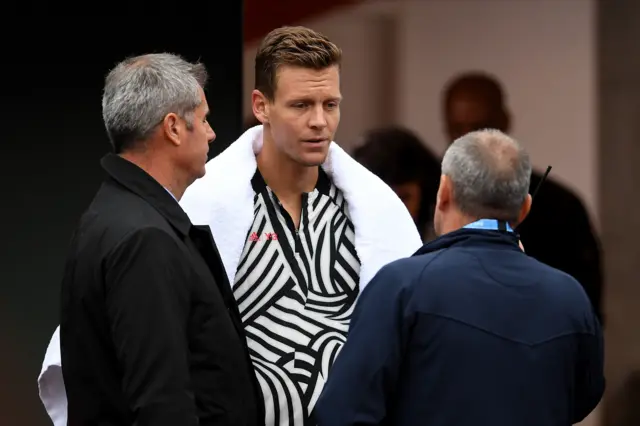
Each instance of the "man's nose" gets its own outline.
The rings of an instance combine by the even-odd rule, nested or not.
[[[326,112],[323,107],[324,106],[319,105],[313,109],[312,114],[310,121],[310,126],[316,128],[323,128],[327,126]]]
[[[210,125],[207,122],[207,128],[208,126],[207,133],[207,138],[209,143],[213,142],[215,140],[216,136],[216,134]]]

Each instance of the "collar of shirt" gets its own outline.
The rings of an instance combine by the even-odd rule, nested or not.
[[[174,195],[170,190],[165,187],[164,188],[171,196],[176,202],[178,202],[177,198]]]
[[[326,195],[330,194],[331,185],[331,181],[329,177],[323,169],[319,167],[318,181],[316,183],[315,189],[319,192]],[[267,185],[262,175],[257,168],[256,171],[251,181],[252,189],[253,187],[254,192],[259,193],[267,187]]]
[[[492,219],[482,219],[478,220],[463,227],[465,228],[472,229],[495,230],[499,230],[509,232],[514,232],[510,225],[505,221],[498,220]]]

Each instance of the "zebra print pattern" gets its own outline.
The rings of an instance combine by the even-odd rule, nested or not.
[[[312,193],[303,195],[303,210],[298,231],[294,231],[292,220],[266,185],[259,187],[254,200],[254,220],[236,274],[233,292],[241,314],[254,367],[264,397],[267,426],[294,426],[313,425],[312,412],[334,360],[345,342],[354,303],[359,292],[359,275],[360,265],[354,245],[354,230],[342,193],[325,177],[327,184],[325,189],[320,184]]]

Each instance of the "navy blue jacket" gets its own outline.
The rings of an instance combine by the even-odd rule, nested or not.
[[[604,392],[602,333],[591,304],[580,284],[572,277],[537,261],[519,250],[517,237],[508,232],[471,229],[460,229],[428,243],[413,256],[384,266],[365,289],[356,306],[347,341],[335,363],[315,411],[318,426],[376,425],[411,426],[569,426],[583,419],[596,407]]]

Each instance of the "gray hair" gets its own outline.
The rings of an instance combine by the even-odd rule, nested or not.
[[[522,205],[529,191],[532,168],[528,153],[516,140],[497,130],[489,129],[469,133],[453,142],[445,153],[442,162],[442,174],[448,176],[453,185],[453,198],[458,207],[463,213],[476,218],[487,218],[505,220],[513,222],[517,221]]]
[[[111,143],[116,153],[133,148],[135,144],[148,138],[153,131],[162,121],[167,114],[174,113],[184,118],[190,129],[193,123],[193,112],[201,102],[200,89],[204,89],[208,77],[206,69],[202,63],[189,63],[179,56],[167,53],[157,53],[138,56],[127,59],[117,65],[106,77],[102,101],[102,110],[103,120]]]

